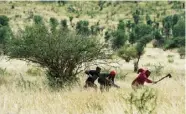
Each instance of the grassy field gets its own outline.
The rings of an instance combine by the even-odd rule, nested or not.
[[[49,22],[49,18],[53,17],[59,20],[66,19],[68,20],[68,25],[70,25],[69,18],[70,16],[74,17],[72,21],[75,24],[77,21],[82,20],[87,20],[89,21],[89,25],[95,24],[99,21],[100,21],[100,25],[104,26],[107,28],[112,28],[117,26],[119,18],[120,19],[124,19],[125,21],[130,20],[132,20],[132,13],[137,9],[141,9],[142,11],[140,15],[141,21],[145,21],[146,13],[147,15],[148,13],[152,20],[156,20],[156,21],[161,23],[163,18],[168,15],[172,15],[177,13],[179,14],[184,12],[184,9],[176,8],[178,7],[172,8],[174,6],[166,1],[156,2],[157,1],[145,2],[140,2],[137,4],[130,2],[126,2],[126,1],[120,4],[120,3],[115,2],[105,3],[103,6],[103,10],[101,11],[99,10],[98,1],[90,2],[92,1],[87,2],[79,1],[74,2],[72,1],[65,5],[61,5],[61,6],[55,2],[22,2],[14,2],[12,1],[8,2],[1,2],[0,7],[0,15],[5,15],[9,17],[10,19],[10,25],[15,34],[19,29],[23,29],[25,25],[28,25],[32,23],[32,19],[34,15],[39,15],[43,17],[45,22]],[[74,12],[69,11],[69,7],[70,8],[76,9],[75,10]]]
[[[119,89],[112,88],[109,92],[102,93],[98,90],[97,92],[92,89],[86,90],[82,88],[87,77],[83,73],[79,75],[80,83],[75,86],[57,91],[52,90],[47,84],[45,70],[36,64],[31,63],[27,63],[24,61],[13,59],[9,59],[5,56],[0,56],[0,114],[140,114],[139,108],[141,108],[137,106],[141,103],[146,106],[140,109],[145,112],[141,113],[142,114],[185,114],[185,59],[180,59],[179,55],[175,50],[167,51],[157,48],[152,48],[152,44],[150,42],[145,49],[145,53],[140,60],[139,67],[144,67],[149,68],[152,72],[150,79],[157,80],[169,73],[171,73],[173,77],[169,79],[168,78],[156,84],[145,84],[146,87],[141,90],[134,92],[131,87],[131,82],[136,78],[137,74],[133,72],[133,60],[128,63],[121,59],[114,56],[112,60],[107,60],[108,64],[100,64],[101,60],[94,61],[92,64],[96,64],[102,67],[103,70],[113,69],[117,71],[116,84],[122,87]],[[90,25],[95,24],[100,20],[100,25],[105,27],[114,29],[117,25],[120,19],[125,19],[125,21],[132,19],[132,13],[137,9],[143,9],[144,15],[140,15],[141,21],[145,21],[145,14],[149,14],[152,20],[156,19],[160,23],[165,16],[177,13],[184,13],[184,9],[172,8],[173,6],[166,1],[158,2],[139,2],[138,5],[131,2],[126,2],[122,4],[118,4],[114,2],[110,4],[104,4],[102,11],[99,11],[98,2],[86,2],[80,1],[60,6],[55,2],[15,2],[11,1],[7,2],[3,1],[0,4],[0,15],[6,15],[10,19],[9,24],[15,35],[19,29],[23,29],[25,25],[29,25],[33,23],[33,15],[41,15],[44,19],[45,22],[49,22],[50,17],[55,17],[59,21],[63,19],[68,19],[68,25],[70,25],[69,16],[73,16],[74,17],[72,22],[75,23],[80,20],[89,20]],[[146,92],[155,97],[151,99],[145,99],[137,104],[129,102],[132,96],[136,100],[141,100],[142,96],[141,95]],[[68,8],[72,6],[78,12],[69,12]],[[95,65],[85,68],[86,69],[94,69]],[[149,111],[155,107],[152,113]],[[96,80],[96,84],[99,85]],[[147,100],[147,102],[143,101]]]
[[[29,64],[19,60],[11,60],[7,61],[5,57],[1,57],[0,64],[1,71],[0,84],[0,92],[1,90],[0,99],[0,113],[3,114],[59,114],[112,114],[131,114],[130,105],[126,100],[130,98],[131,93],[138,95],[140,95],[140,90],[138,93],[134,93],[132,89],[130,84],[137,74],[132,72],[133,68],[132,62],[130,63],[126,63],[120,59],[122,66],[112,66],[109,68],[114,69],[118,72],[120,77],[127,72],[130,73],[124,78],[120,79],[116,78],[116,83],[122,87],[118,89],[113,88],[108,92],[101,93],[99,90],[96,93],[93,89],[87,90],[82,89],[86,75],[80,75],[81,80],[81,84],[70,89],[66,89],[58,91],[53,91],[47,86],[46,82],[46,78],[43,70],[36,65],[29,63]],[[140,62],[140,66],[145,66],[151,69],[153,73],[152,72],[151,80],[153,77],[155,81],[156,80],[170,72],[174,78],[164,80],[155,85],[148,84],[147,86],[153,90],[157,96],[157,105],[153,113],[154,114],[184,114],[185,104],[185,82],[184,78],[185,74],[184,63],[184,59],[179,59],[179,55],[177,53],[168,51],[163,53],[163,50],[159,49],[146,48],[146,54],[142,58]],[[138,114],[137,109],[133,108],[133,114]],[[173,62],[168,61],[170,56],[173,57]],[[158,69],[153,66],[159,67],[160,63],[163,68]],[[155,71],[160,72],[157,76]],[[153,103],[149,103],[148,105],[153,105]],[[141,92],[145,91],[145,89],[142,89]]]

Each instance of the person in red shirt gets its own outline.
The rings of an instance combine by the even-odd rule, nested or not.
[[[139,88],[144,85],[145,81],[147,83],[156,83],[156,82],[149,79],[147,78],[150,76],[151,72],[148,70],[146,70],[141,68],[138,70],[138,74],[139,74],[136,78],[132,83],[132,88],[135,90]]]

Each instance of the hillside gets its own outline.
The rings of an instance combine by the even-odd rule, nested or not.
[[[69,24],[69,16],[74,16],[73,23],[75,23],[79,20],[88,20],[90,24],[96,24],[100,19],[100,25],[104,26],[107,28],[116,28],[116,27],[118,23],[119,19],[124,19],[125,21],[130,20],[132,20],[132,14],[136,9],[140,9],[142,11],[140,15],[142,21],[145,21],[146,14],[149,14],[152,19],[157,21],[158,22],[162,22],[162,18],[163,18],[168,15],[179,14],[183,13],[184,15],[184,9],[182,5],[183,1],[176,5],[170,4],[166,1],[158,2],[140,2],[138,3],[122,1],[124,2],[108,2],[103,4],[103,10],[99,11],[98,1],[93,2],[86,2],[80,1],[76,2],[70,1],[72,2],[68,2],[64,5],[60,5],[56,2],[28,2],[24,1],[26,2],[1,2],[0,7],[0,15],[5,15],[9,17],[10,19],[10,26],[12,27],[13,31],[17,31],[19,28],[23,28],[24,25],[28,25],[32,23],[32,19],[34,15],[40,15],[44,18],[47,23],[51,17],[57,18],[58,20],[59,21],[63,19],[67,19]]]
[[[185,1],[117,1],[78,1],[26,1],[22,2],[18,1],[1,1],[0,4],[0,114],[185,114],[185,49],[184,45],[185,37],[183,33],[185,26],[182,22],[185,22]],[[116,71],[115,82],[120,88],[112,88],[108,91],[101,92],[100,85],[96,79],[95,83],[98,87],[96,91],[92,88],[84,89],[86,77],[85,70],[95,69],[96,65],[102,68],[101,73],[110,72],[112,69]],[[151,71],[151,75],[147,78],[155,82],[170,73],[173,77],[164,79],[156,83],[145,83],[143,88],[134,91],[130,85],[138,75],[134,70],[136,60],[139,60],[138,68],[147,68]],[[92,25],[98,26],[100,30],[98,34],[93,34],[91,30]],[[82,31],[78,32],[78,22],[82,21]],[[159,48],[154,45],[154,41],[160,42]],[[67,21],[67,27],[62,26],[65,18]],[[2,19],[9,20],[9,24],[3,23]],[[107,32],[110,32],[110,40],[107,41]],[[43,20],[36,23],[35,17]],[[115,39],[117,40],[114,48],[113,46]],[[134,21],[136,16],[139,22]],[[148,23],[147,19],[150,19],[150,23]],[[82,34],[87,30],[87,34]],[[125,53],[120,55],[120,51]],[[56,28],[55,23],[58,23]]]

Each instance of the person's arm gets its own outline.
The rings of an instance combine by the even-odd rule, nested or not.
[[[89,71],[87,70],[86,69],[85,74],[89,75]]]
[[[111,81],[113,82],[114,85],[114,77],[111,77]]]
[[[132,85],[134,85],[137,79],[138,78],[135,78],[132,83]]]
[[[153,81],[147,78],[144,80],[148,83],[153,83]]]
[[[89,70],[85,71],[85,73],[86,74],[90,77],[92,77],[91,72],[92,71]]]

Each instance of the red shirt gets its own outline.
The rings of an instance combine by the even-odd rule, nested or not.
[[[145,72],[141,72],[143,73],[140,73],[136,79],[132,82],[132,85],[144,85],[145,82],[150,83],[151,83],[153,82],[149,79],[148,78],[145,74]]]

